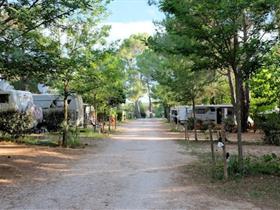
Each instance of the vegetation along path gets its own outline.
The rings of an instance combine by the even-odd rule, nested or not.
[[[46,181],[42,184],[30,187],[26,186],[10,195],[14,199],[8,199],[3,196],[0,197],[1,209],[255,209],[254,205],[246,202],[223,200],[207,193],[202,186],[198,186],[190,180],[187,175],[183,172],[184,167],[196,158],[185,153],[181,145],[176,142],[174,135],[168,132],[162,121],[154,119],[146,119],[132,121],[123,126],[121,133],[114,135],[111,139],[94,141],[87,149],[87,153],[67,170],[60,172],[60,175],[54,178],[45,177]]]

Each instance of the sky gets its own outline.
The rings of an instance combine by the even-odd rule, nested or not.
[[[153,34],[155,31],[155,27],[152,21],[158,21],[163,19],[164,15],[158,10],[156,6],[148,6],[148,0],[113,0],[108,7],[110,14],[105,23],[112,25],[109,41],[121,40],[127,38],[131,35],[137,33],[144,33]]]

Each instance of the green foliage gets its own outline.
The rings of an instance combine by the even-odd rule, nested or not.
[[[13,138],[17,138],[24,135],[25,134],[32,128],[33,119],[32,116],[27,114],[23,112],[9,111],[5,112],[0,112],[0,131],[4,134],[10,134]]]
[[[81,144],[79,134],[80,131],[75,127],[71,127],[68,129],[67,136],[67,146],[69,146],[71,148],[76,148],[81,146]]]
[[[62,110],[52,110],[45,112],[43,114],[44,117],[43,122],[38,125],[38,127],[43,127],[47,128],[48,131],[58,131],[62,128],[62,124],[64,119],[64,114]]]
[[[265,135],[265,143],[277,145],[280,145],[280,117],[279,113],[272,113],[270,114],[260,114],[255,116],[255,121],[257,128],[262,129]]]
[[[80,129],[80,135],[79,133],[80,138],[89,138],[94,140],[95,139],[103,139],[108,137],[109,136],[103,133],[93,132],[95,131],[91,128],[87,128],[85,129]]]
[[[230,132],[234,132],[236,129],[236,125],[235,121],[233,117],[229,117],[223,120],[225,131]]]
[[[255,157],[249,156],[244,159],[244,169],[243,174],[246,175],[271,175],[280,176],[280,158],[276,156],[277,155],[273,153],[271,154],[267,154],[260,157]],[[242,174],[239,168],[238,161],[238,157],[234,155],[230,157],[230,160],[228,166],[229,175],[232,177],[238,177]]]
[[[87,0],[74,0],[68,1],[54,0],[50,1],[16,0],[14,1],[1,1],[0,6],[0,61],[1,75],[10,78],[20,76],[28,77],[33,76],[44,78],[44,75],[56,72],[58,65],[58,43],[49,37],[46,32],[61,26],[59,23],[62,19],[72,20],[70,17],[81,16],[85,18],[88,11],[92,11],[92,16],[98,16],[105,8],[106,0],[89,1]]]
[[[280,158],[278,157],[273,153],[271,154],[267,154],[260,157],[248,156],[244,158],[243,162],[244,166],[242,171],[241,172],[240,168],[237,155],[231,155],[229,160],[228,163],[228,173],[229,177],[233,179],[243,177],[241,176],[263,175],[269,175],[280,176]],[[216,158],[216,162],[215,167],[213,170],[213,178],[215,179],[222,180],[223,178],[223,160],[221,156],[217,156]]]
[[[261,68],[258,72],[255,73],[251,79],[250,83],[252,91],[252,113],[257,114],[258,112],[262,112],[270,110],[273,110],[276,106],[280,107],[280,91],[279,93],[280,85],[280,67],[279,63],[280,55],[280,45],[276,45],[266,56],[266,62],[265,67]]]

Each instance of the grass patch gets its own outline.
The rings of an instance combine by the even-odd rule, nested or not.
[[[85,128],[81,129],[80,128],[80,132],[79,137],[84,138],[100,139],[103,139],[108,138],[108,134],[100,133],[96,132],[95,133],[93,129]]]
[[[237,166],[237,156],[232,156],[228,164],[229,175],[230,177],[228,181],[223,181],[223,170],[222,157],[218,155],[216,157],[217,159],[216,166],[213,173],[211,166],[211,159],[210,146],[204,143],[190,142],[181,142],[179,143],[185,146],[187,152],[198,157],[198,160],[186,166],[184,170],[195,183],[202,186],[206,191],[219,197],[222,199],[235,200],[243,200],[254,203],[256,205],[263,208],[267,208],[280,209],[280,164],[280,158],[273,154],[268,154],[260,157],[252,156],[247,156],[244,161],[245,169],[245,175],[241,176]]]

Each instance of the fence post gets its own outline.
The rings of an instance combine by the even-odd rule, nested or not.
[[[223,145],[222,149],[223,147],[223,155],[224,171],[224,179],[227,180],[228,178],[228,168],[227,159],[226,144],[226,137],[225,132],[224,125],[222,125],[221,136]]]

